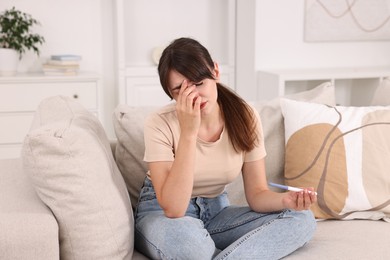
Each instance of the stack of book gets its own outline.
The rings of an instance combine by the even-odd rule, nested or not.
[[[45,75],[77,75],[80,66],[81,56],[77,55],[52,55],[50,59],[44,64],[43,65],[43,71]]]

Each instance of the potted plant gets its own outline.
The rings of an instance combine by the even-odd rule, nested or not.
[[[39,56],[39,50],[38,45],[41,45],[45,41],[43,36],[32,33],[32,27],[35,25],[39,25],[40,23],[30,15],[15,9],[13,6],[11,9],[3,11],[0,15],[0,75],[12,75],[16,73],[17,67],[19,61],[27,50],[32,50]]]

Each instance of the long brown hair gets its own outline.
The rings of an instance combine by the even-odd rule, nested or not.
[[[161,85],[166,94],[172,99],[172,96],[169,90],[169,71],[175,70],[191,81],[198,82],[206,79],[215,79],[212,72],[214,67],[214,63],[207,49],[194,39],[188,38],[180,38],[173,41],[163,52],[159,61],[158,70]],[[220,83],[217,83],[218,98],[217,101],[221,108],[226,129],[231,143],[236,151],[243,151],[247,152],[252,150],[259,142],[259,137],[256,130],[256,122],[252,110],[245,101],[232,90]]]

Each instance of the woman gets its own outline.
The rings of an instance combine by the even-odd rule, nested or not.
[[[217,63],[213,62],[208,51],[198,42],[189,38],[180,38],[172,42],[163,52],[159,62],[158,69],[161,84],[167,95],[177,101],[164,107],[148,118],[145,124],[145,159],[149,168],[136,211],[136,224],[135,245],[139,251],[153,259],[279,259],[289,254],[306,243],[311,237],[315,229],[315,219],[308,209],[317,199],[313,189],[306,188],[301,192],[276,193],[268,189],[264,163],[265,151],[261,124],[259,116],[246,102],[233,92],[219,83],[220,72]],[[245,194],[249,207],[230,206],[224,189],[226,185],[234,180],[242,172]]]

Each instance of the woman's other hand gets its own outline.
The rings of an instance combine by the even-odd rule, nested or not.
[[[284,193],[285,195],[282,200],[283,205],[287,208],[296,210],[300,211],[301,210],[308,210],[311,206],[311,205],[317,201],[317,196],[313,188],[306,188],[302,191],[297,192],[291,191]]]

